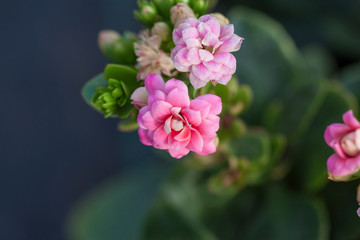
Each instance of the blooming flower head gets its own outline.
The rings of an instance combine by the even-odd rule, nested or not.
[[[350,110],[343,115],[343,120],[345,124],[339,123],[335,123],[328,126],[325,131],[324,137],[327,144],[335,150],[335,154],[331,155],[327,161],[327,165],[329,173],[329,179],[336,181],[345,181],[350,179],[353,174],[357,173],[360,168],[360,124],[358,120],[354,117],[353,112]]]
[[[180,158],[192,151],[198,154],[203,155],[214,153],[216,151],[216,147],[213,141],[216,137],[220,119],[217,115],[221,113],[222,105],[221,100],[218,96],[210,94],[203,95],[191,100],[188,95],[188,88],[182,81],[175,79],[171,79],[164,83],[163,79],[157,74],[150,74],[145,79],[145,88],[149,95],[146,106],[142,107],[139,112],[137,119],[139,126],[138,132],[140,140],[143,144],[166,150],[175,158]]]
[[[212,15],[204,15],[198,19],[192,18],[188,18],[173,31],[173,39],[176,46],[171,53],[171,57],[177,70],[181,72],[190,72],[189,78],[195,89],[205,86],[210,80],[214,83],[227,84],[236,70],[236,58],[230,53],[239,50],[243,39],[234,33],[234,26],[231,24],[226,24],[220,25],[217,19]]]
[[[152,73],[163,74],[168,76],[172,76],[171,71],[175,68],[169,54],[163,52],[160,47],[162,40],[159,35],[154,35],[150,36],[149,30],[145,30],[139,35],[140,41],[135,43],[134,44],[135,53],[137,57],[137,62],[138,62],[137,66],[140,70],[137,77],[139,79],[144,79],[148,74]]]

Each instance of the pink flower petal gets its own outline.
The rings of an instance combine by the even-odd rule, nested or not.
[[[212,107],[210,103],[204,100],[203,100],[198,97],[193,100],[191,100],[190,104],[190,108],[201,113],[201,116],[202,118],[206,118],[209,114],[211,107]]]
[[[174,63],[175,68],[179,71],[183,72],[187,72],[190,71],[191,67],[191,63],[187,60],[188,51],[189,52],[187,48],[182,48],[184,49],[179,50],[176,55],[174,55],[172,59]]]
[[[199,132],[195,129],[191,131],[191,139],[188,146],[187,147],[188,149],[197,153],[202,152],[204,144],[203,139]]]
[[[351,131],[351,130],[347,125],[339,123],[335,123],[328,126],[325,131],[324,136],[326,143],[331,147],[333,146],[334,142],[334,141],[338,141]]]
[[[201,115],[200,111],[196,111],[189,108],[185,109],[184,108],[181,112],[188,121],[192,126],[197,126],[201,124]]]
[[[164,131],[168,134],[172,133],[171,132],[171,126],[172,116],[171,116],[165,121],[164,126]]]
[[[225,39],[221,40],[224,42],[218,47],[217,51],[218,53],[223,52],[229,52],[238,51],[240,48],[243,40],[244,39],[236,35],[233,35],[228,38],[224,40]]]
[[[150,107],[153,103],[154,102],[158,100],[163,100],[163,102],[166,98],[166,96],[164,92],[159,90],[155,90],[148,98],[148,104]]]
[[[196,65],[202,62],[201,61],[199,54],[199,49],[194,47],[189,50],[187,55],[187,59],[191,64]]]
[[[167,149],[169,148],[168,137],[169,136],[164,130],[163,126],[160,126],[159,128],[154,131],[153,140],[153,145],[155,148],[162,149]]]
[[[209,115],[206,119],[202,119],[202,124],[198,126],[194,127],[200,132],[201,135],[209,135],[218,131],[219,127],[220,119],[218,116],[213,115]]]
[[[219,41],[218,37],[212,32],[208,32],[204,37],[202,41],[200,42],[205,46],[215,46]]]
[[[201,38],[205,38],[204,37],[207,33],[211,31],[211,28],[209,26],[202,22],[201,21],[197,27],[198,33],[199,33]]]
[[[190,28],[187,28],[183,30],[182,31],[182,37],[184,40],[188,38],[190,38],[197,39],[199,36],[197,29],[193,27],[188,27]]]
[[[161,124],[152,117],[154,116],[152,116],[150,111],[147,111],[142,117],[142,122],[144,127],[149,130],[154,130],[158,128]]]
[[[232,74],[224,74],[226,75],[222,75],[218,80],[217,78],[217,83],[224,85],[225,85],[231,80]]]
[[[143,115],[149,111],[150,111],[149,107],[147,106],[143,106],[145,107],[141,108],[137,117],[137,121],[140,128],[145,128],[145,127],[142,120]]]
[[[343,120],[346,125],[353,129],[355,129],[360,128],[360,124],[358,120],[354,117],[353,112],[354,111],[350,110],[348,111],[344,114],[343,115]]]
[[[164,122],[167,118],[168,119],[171,114],[171,110],[172,106],[170,103],[164,101],[158,100],[153,103],[151,107],[151,113],[154,118],[158,121],[160,122]]]
[[[197,51],[199,52],[198,53],[200,58],[202,62],[208,62],[214,59],[214,57],[209,51],[202,49],[201,49]],[[206,66],[205,63],[204,66]]]
[[[202,155],[208,155],[213,153],[216,152],[216,148],[215,144],[212,141],[208,142],[208,143],[204,145],[202,152],[197,152],[197,154]]]
[[[190,139],[190,137],[192,137],[190,129],[188,127],[184,127],[178,134],[174,136],[174,140],[181,141],[186,141]]]
[[[209,14],[210,15],[205,15],[199,18],[199,21],[206,23],[206,25],[210,27],[212,33],[214,33],[218,38],[220,34],[220,25],[217,19],[213,16]]]
[[[186,147],[188,144],[190,140],[180,141],[175,140],[174,138],[175,134],[171,133],[169,137],[169,148],[168,150],[171,156],[175,158],[180,158],[189,153],[189,151]]]
[[[169,92],[168,96],[167,94],[167,99],[166,99],[168,103],[175,107],[187,108],[190,104],[190,100],[189,96],[184,94],[184,92],[176,88]]]
[[[203,80],[204,81],[208,81],[211,79],[208,79],[210,74],[209,75],[210,71],[202,64],[197,64],[199,65],[193,65],[192,68],[192,73],[198,78]]]
[[[162,90],[164,85],[164,82],[160,75],[156,74],[150,74],[146,76],[145,81],[145,87],[148,93],[151,94],[153,91],[158,90]]]
[[[139,138],[142,144],[149,146],[153,145],[152,144],[152,142],[150,138],[148,137],[147,132],[149,130],[142,129],[144,128],[139,128],[138,130]]]
[[[202,46],[199,40],[200,39],[189,38],[185,40],[186,47],[189,49],[192,48],[202,48]]]
[[[164,91],[167,94],[173,90],[173,89],[177,89],[181,91],[184,95],[188,95],[188,88],[184,82],[177,80],[173,78],[173,79],[168,80],[165,84]]]
[[[202,80],[194,75],[191,71],[189,77],[191,83],[195,89],[198,89],[205,86],[208,82],[209,81],[203,80]]]
[[[209,113],[212,114],[216,115],[220,114],[222,109],[222,105],[221,98],[215,95],[211,94],[206,94],[198,97],[195,99],[202,100],[207,102],[212,105],[211,106]]]
[[[233,24],[225,24],[220,26],[220,34],[219,38],[222,42],[223,39],[228,38],[234,34],[234,28]]]

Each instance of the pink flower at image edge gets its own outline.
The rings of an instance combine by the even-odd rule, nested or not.
[[[171,57],[177,70],[181,72],[190,72],[189,78],[195,89],[200,88],[206,85],[210,81],[226,85],[236,71],[236,58],[230,53],[239,50],[243,39],[234,33],[234,26],[231,24],[226,24],[220,25],[217,19],[211,15],[204,15],[198,19],[194,18],[188,18],[173,31],[173,40],[176,46],[171,53]]]
[[[352,110],[348,110],[343,116],[343,120],[345,124],[339,123],[335,123],[328,126],[325,131],[324,136],[325,140],[328,145],[334,149],[335,153],[329,157],[327,162],[327,166],[329,173],[329,179],[337,181],[346,181],[352,175],[358,172],[360,168],[360,124],[358,120],[354,117]]]
[[[149,74],[145,79],[145,88],[149,95],[146,106],[142,107],[139,112],[137,119],[139,126],[138,134],[142,143],[160,149],[167,150],[173,158],[180,158],[186,155],[191,151],[201,155],[205,155],[213,153],[217,150],[213,141],[219,128],[219,123],[220,119],[217,115],[221,113],[222,105],[220,97],[210,94],[203,95],[191,100],[188,95],[188,88],[182,81],[175,79],[170,79],[165,83],[159,74]]]

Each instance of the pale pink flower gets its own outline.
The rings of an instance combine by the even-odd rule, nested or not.
[[[139,127],[138,131],[140,140],[143,144],[166,150],[175,158],[180,158],[192,151],[198,154],[203,155],[214,153],[216,151],[216,147],[213,141],[216,137],[220,119],[217,115],[221,113],[222,105],[220,97],[210,94],[203,95],[191,100],[188,95],[188,89],[184,82],[173,78],[164,83],[163,79],[158,74],[150,74],[145,79],[145,87],[149,95],[147,101],[147,105],[141,108],[138,115],[137,120]]]
[[[358,120],[354,117],[353,112],[350,110],[343,115],[343,120],[345,124],[339,123],[335,123],[328,126],[325,131],[324,136],[326,143],[335,150],[335,154],[331,155],[327,161],[327,165],[329,173],[329,179],[336,181],[345,181],[347,180],[360,169],[360,124]]]
[[[236,58],[230,53],[239,50],[243,39],[234,33],[234,26],[231,24],[220,25],[217,19],[212,15],[204,15],[198,19],[192,18],[188,18],[173,31],[173,39],[176,46],[171,53],[171,57],[177,70],[181,72],[190,72],[189,78],[195,89],[205,86],[210,80],[214,83],[227,84],[236,70]]]
[[[182,23],[188,18],[195,18],[195,15],[193,11],[187,4],[183,3],[178,3],[178,4],[172,7],[170,11],[170,17],[171,21],[174,25],[175,28],[179,26],[178,25]]]
[[[159,35],[153,35],[151,36],[149,31],[145,29],[139,36],[140,40],[134,44],[135,53],[137,57],[137,66],[140,70],[137,76],[138,80],[143,79],[149,74],[152,73],[163,74],[168,76],[172,76],[171,71],[175,69],[172,61],[169,55],[161,50],[160,51],[160,47],[162,40]]]
[[[139,87],[133,92],[130,98],[132,101],[131,103],[138,109],[140,109],[145,106],[147,105],[147,99],[149,95],[145,88],[146,87]]]

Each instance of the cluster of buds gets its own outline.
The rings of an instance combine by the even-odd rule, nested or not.
[[[108,87],[102,87],[98,88],[96,93],[94,96],[93,101],[97,107],[103,111],[106,118],[112,115],[116,115],[119,111],[119,109],[125,105],[130,95],[129,91],[126,86],[123,82],[115,79],[109,79],[108,82]]]

